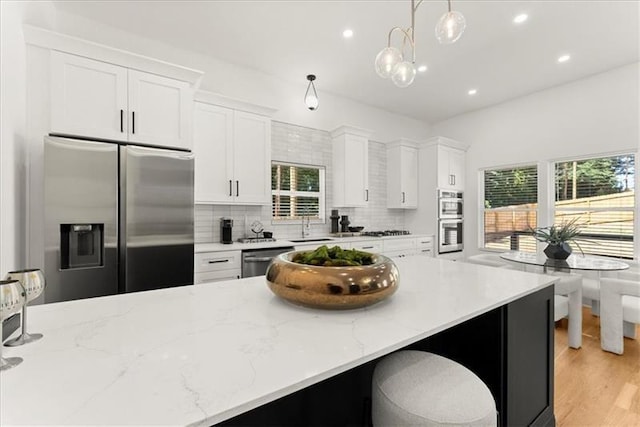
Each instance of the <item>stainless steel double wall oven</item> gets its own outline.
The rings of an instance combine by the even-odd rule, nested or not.
[[[464,211],[463,193],[459,191],[442,190],[438,190],[438,251],[440,254],[452,252],[458,252],[464,250],[463,235]]]

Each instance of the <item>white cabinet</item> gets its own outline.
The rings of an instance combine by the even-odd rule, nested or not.
[[[51,131],[56,133],[152,144],[157,145],[184,148],[190,148],[191,108],[191,91],[189,83],[182,81],[126,68],[121,66],[55,51],[51,52]]]
[[[383,251],[383,244],[382,240],[367,240],[365,241],[353,241],[351,244],[351,248],[367,252],[381,254]]]
[[[383,254],[391,258],[395,258],[413,255],[417,254],[417,247],[415,238],[399,238],[397,239],[385,239],[383,243],[384,250]]]
[[[366,207],[369,199],[368,178],[368,140],[371,132],[347,126],[343,126],[331,132],[332,139],[333,165],[333,200],[332,205],[336,207]]]
[[[271,121],[268,117],[196,101],[194,119],[195,188],[195,203],[263,205],[270,203]]]
[[[418,207],[418,149],[416,143],[406,140],[401,140],[389,144],[387,147],[387,208],[409,208],[414,209]]]
[[[437,172],[438,188],[464,190],[464,178],[465,154],[463,150],[442,145],[438,145],[437,150]]]
[[[195,253],[195,270],[194,281],[196,285],[209,282],[239,279],[241,275],[241,251],[221,251],[217,252]]]
[[[427,236],[425,237],[420,237],[416,238],[417,254],[423,256],[434,257],[434,236]]]

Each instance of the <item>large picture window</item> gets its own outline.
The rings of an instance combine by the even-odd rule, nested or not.
[[[505,251],[510,250],[518,250],[530,252],[536,252],[536,244],[531,234],[531,228],[537,227],[537,205],[538,201],[537,184],[538,173],[536,164],[516,167],[496,169],[483,170],[484,184],[483,231],[483,248]]]
[[[631,154],[615,156],[557,162],[555,166],[555,223],[559,224],[573,220],[580,227],[582,240],[578,240],[579,248],[572,244],[575,253],[581,248],[584,253],[625,258],[633,258],[633,247],[635,199],[635,156]]]
[[[306,217],[317,220],[324,220],[325,204],[325,167],[272,162],[272,220],[291,220]]]

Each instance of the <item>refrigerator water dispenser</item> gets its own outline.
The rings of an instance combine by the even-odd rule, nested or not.
[[[61,254],[61,269],[71,269],[80,268],[99,267],[104,265],[103,259],[104,247],[104,224],[98,223],[92,224],[60,224]]]

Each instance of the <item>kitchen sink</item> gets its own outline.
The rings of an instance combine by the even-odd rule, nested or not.
[[[296,243],[316,242],[331,241],[335,239],[329,238],[306,238],[304,239],[288,239],[288,241]]]

